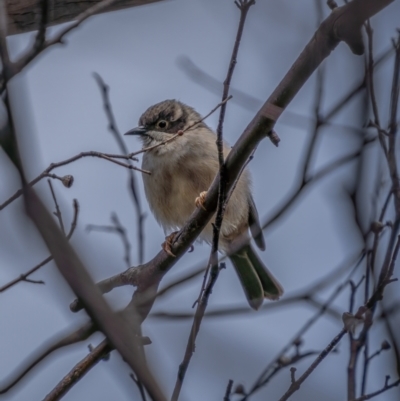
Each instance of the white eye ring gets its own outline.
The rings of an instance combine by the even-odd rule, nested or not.
[[[167,121],[163,120],[160,120],[157,124],[158,127],[164,129],[162,128],[166,128],[168,124]]]

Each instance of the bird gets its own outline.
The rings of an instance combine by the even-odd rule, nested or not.
[[[200,114],[193,108],[175,99],[166,100],[149,107],[139,118],[139,126],[128,131],[125,135],[137,135],[141,140],[144,151],[141,168],[151,173],[142,175],[145,193],[150,208],[156,220],[163,228],[165,233],[173,231],[171,235],[167,236],[163,247],[166,252],[171,253],[170,246],[175,230],[181,229],[197,207],[204,207],[204,201],[207,195],[207,190],[220,170],[216,142],[217,136],[204,122]],[[259,250],[265,250],[265,242],[260,225],[258,213],[251,192],[251,179],[249,170],[244,169],[228,201],[220,231],[219,250],[228,255],[238,275],[249,305],[256,310],[262,305],[264,299],[277,300],[283,293],[283,288],[261,260],[250,243],[249,230]],[[215,215],[199,235],[199,239],[211,244],[213,235],[213,221]],[[224,142],[223,147],[224,159],[230,153],[230,147]]]

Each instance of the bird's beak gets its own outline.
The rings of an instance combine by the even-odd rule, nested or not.
[[[125,133],[124,135],[139,135],[144,136],[142,135],[147,135],[147,131],[145,127],[143,126],[139,126],[137,127],[132,129]]]

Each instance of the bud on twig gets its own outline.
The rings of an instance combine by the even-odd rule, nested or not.
[[[275,132],[277,131],[271,131],[268,135],[269,138],[273,144],[277,147],[279,145],[280,139],[277,133]]]
[[[71,175],[64,175],[66,176],[62,177],[62,180],[61,180],[63,184],[66,188],[70,188],[73,184],[74,180],[74,177]]]
[[[244,395],[246,394],[244,386],[241,384],[237,384],[235,388],[233,393],[235,394]]]

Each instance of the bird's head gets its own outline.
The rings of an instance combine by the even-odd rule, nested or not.
[[[193,125],[202,118],[194,109],[179,101],[175,100],[166,100],[150,107],[143,113],[139,120],[139,126],[127,132],[125,135],[137,135],[141,138],[144,147],[156,145],[161,143],[167,140],[180,131],[184,131],[189,127]],[[204,123],[195,124],[195,128],[205,127]]]

